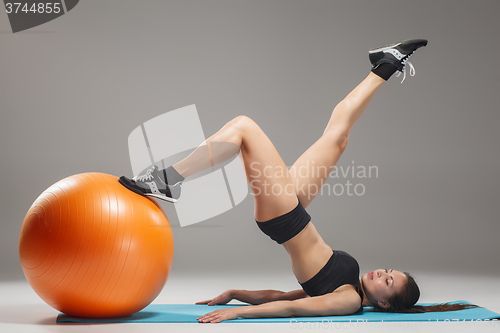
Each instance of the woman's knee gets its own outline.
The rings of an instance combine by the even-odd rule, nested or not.
[[[259,128],[257,124],[249,117],[244,115],[240,115],[231,120],[231,125],[241,130],[245,131]]]

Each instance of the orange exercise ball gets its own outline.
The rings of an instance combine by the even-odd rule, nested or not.
[[[172,231],[167,217],[157,202],[129,191],[119,183],[117,177],[96,173],[86,173],[72,176],[59,181],[41,194],[29,209],[21,229],[19,251],[23,272],[35,292],[52,307],[68,315],[87,318],[105,318],[125,316],[141,310],[153,301],[165,285],[173,262],[174,246]]]

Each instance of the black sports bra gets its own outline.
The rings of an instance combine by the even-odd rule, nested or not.
[[[348,284],[353,285],[363,301],[363,294],[359,279],[359,266],[357,261],[350,255],[344,251],[334,250],[332,255],[324,266],[314,277],[303,283],[299,283],[307,294],[312,297],[326,294],[332,292],[342,285]],[[362,312],[363,307],[361,306],[356,313]]]

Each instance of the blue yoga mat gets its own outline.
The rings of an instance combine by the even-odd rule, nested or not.
[[[301,317],[279,318],[268,318],[248,319],[240,318],[222,322],[231,323],[279,323],[302,322],[380,322],[409,321],[468,321],[491,320],[500,319],[500,314],[494,312],[484,308],[475,308],[457,311],[420,313],[412,314],[375,312],[372,307],[365,307],[363,313],[345,316]],[[151,304],[142,310],[129,316],[116,318],[102,319],[90,319],[73,317],[60,313],[57,318],[57,323],[170,323],[198,323],[196,318],[212,311],[229,307],[248,306],[243,304],[215,305],[216,306],[188,304]],[[419,305],[433,305],[430,303],[419,303]],[[456,301],[470,304],[469,302],[463,301]]]

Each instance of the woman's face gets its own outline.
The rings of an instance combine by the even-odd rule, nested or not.
[[[394,295],[402,292],[407,281],[406,275],[402,272],[390,269],[379,269],[362,275],[361,279],[365,293],[369,294],[371,298],[376,299],[381,307],[385,308],[389,307],[388,299]]]

